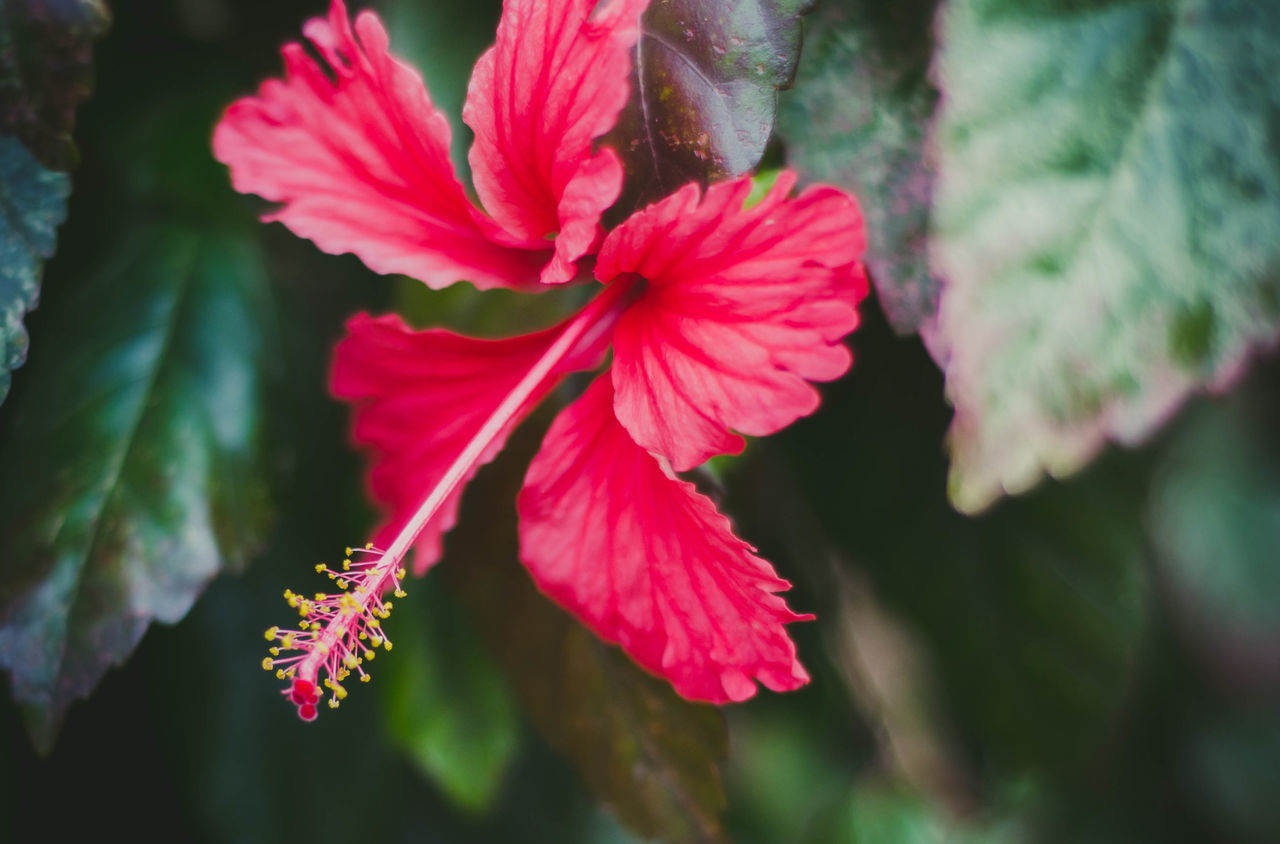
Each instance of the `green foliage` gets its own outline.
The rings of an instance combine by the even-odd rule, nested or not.
[[[0,490],[3,575],[0,579],[0,662],[11,671],[13,695],[22,703],[36,745],[49,749],[69,704],[89,693],[107,669],[129,655],[152,620],[173,623],[182,618],[209,579],[225,566],[239,566],[262,537],[265,519],[260,408],[264,355],[263,320],[268,311],[260,258],[244,238],[177,227],[141,229],[122,242],[93,278],[50,307],[43,324],[46,350],[33,359],[24,391],[8,406],[0,442],[0,475],[13,480]]]
[[[790,86],[801,50],[801,16],[813,6],[813,0],[653,0],[642,19],[642,34],[635,50],[631,98],[607,140],[622,154],[628,177],[618,207],[627,210],[658,199],[690,181],[705,182],[746,173],[761,160],[773,129],[778,89]]]
[[[65,215],[65,203],[70,190],[70,181],[66,175],[45,169],[14,137],[0,137],[0,403],[7,395],[10,383],[10,370],[21,366],[27,355],[28,335],[22,319],[37,302],[43,260],[52,256],[56,241],[56,232]]]
[[[21,366],[27,356],[28,336],[22,320],[38,301],[42,262],[54,253],[57,227],[63,222],[70,185],[68,177],[56,171],[68,171],[78,158],[71,136],[76,106],[89,91],[92,41],[106,28],[107,12],[97,0],[8,0],[0,10],[0,403],[4,400],[10,385],[10,370]]]
[[[432,578],[414,587],[412,597],[398,601],[395,616],[396,658],[378,662],[379,686],[386,689],[387,724],[393,744],[400,746],[424,775],[436,782],[458,806],[477,813],[491,806],[518,747],[519,735],[517,710],[505,680],[475,637],[465,617]]]
[[[943,495],[944,461],[936,446],[945,421],[933,368],[918,348],[905,353],[906,341],[889,341],[879,321],[871,320],[856,340],[860,376],[830,390],[823,412],[785,436],[801,482],[828,536],[871,574],[878,594],[914,627],[931,654],[944,697],[986,759],[1010,775],[1025,770],[1069,770],[1087,764],[1112,726],[1126,696],[1145,616],[1142,517],[1142,476],[1128,463],[1104,465],[1077,483],[1050,486],[1027,498],[1008,502],[980,519],[968,518],[953,511]],[[806,549],[805,538],[784,533],[779,541],[789,548]],[[832,474],[831,465],[859,467],[856,472]]]
[[[1194,389],[1229,385],[1252,350],[1275,338],[1280,314],[1280,140],[1274,117],[1280,107],[1280,19],[1268,5],[1247,0],[1203,0],[1032,4],[966,0],[950,4],[944,18],[938,77],[946,94],[936,130],[939,172],[931,253],[946,280],[939,318],[940,352],[956,414],[950,433],[952,499],[963,511],[979,511],[1003,492],[1021,493],[1046,471],[1060,478],[1077,470],[1111,438],[1132,444],[1148,436]]]
[[[88,93],[92,76],[92,42],[107,29],[109,14],[100,0],[7,0],[0,10],[0,134],[19,138],[45,168],[68,171],[78,157],[71,136],[76,106]]]
[[[540,594],[519,564],[514,519],[493,522],[493,513],[476,514],[475,501],[498,501],[510,509],[522,482],[523,471],[541,438],[526,427],[519,430],[505,453],[489,470],[483,470],[468,490],[460,523],[447,542],[445,568],[485,639],[497,655],[533,725],[552,746],[572,760],[591,791],[635,832],[673,844],[724,841],[719,814],[724,805],[717,764],[727,753],[724,724],[717,708],[681,700],[666,682],[646,674],[618,649],[602,642]]]
[[[940,352],[964,422],[978,408],[993,475],[1078,442],[1081,429],[1138,441],[1193,387],[1218,386],[1275,327],[1276,171],[1276,25],[1261,2],[826,0],[808,26],[797,91],[784,95],[779,120],[790,168],[856,190],[868,219],[868,263],[888,320],[868,301],[849,377],[825,386],[817,414],[695,477],[795,587],[787,602],[819,620],[790,627],[813,684],[722,710],[690,705],[540,596],[516,560],[514,495],[548,417],[535,418],[469,488],[442,566],[409,589],[389,622],[397,644],[338,711],[302,725],[260,668],[264,627],[283,621],[282,587],[309,588],[313,564],[362,539],[370,519],[345,407],[324,395],[329,350],[353,310],[396,308],[413,322],[500,336],[550,325],[592,293],[587,286],[534,297],[387,281],[254,218],[264,204],[235,194],[207,146],[219,110],[281,66],[275,51],[324,0],[203,4],[113,0],[114,31],[97,46],[98,91],[79,116],[80,167],[64,247],[30,323],[34,354],[0,411],[0,645],[11,693],[0,694],[0,838],[72,840],[109,828],[182,841],[415,841],[619,844],[632,841],[601,804],[641,837],[664,841],[811,842],[1276,841],[1280,717],[1275,548],[1280,539],[1280,369],[1257,363],[1228,401],[1198,401],[1159,438],[969,519],[947,503],[944,381],[918,341],[893,334],[932,324],[938,291],[923,256],[947,273]],[[769,61],[722,101],[714,84],[677,90],[679,108],[706,100],[762,127],[795,59],[798,3],[699,4],[712,18],[685,15],[695,4],[654,2],[655,16],[689,23],[693,36],[651,25],[643,47],[697,81],[654,37],[701,50],[702,71],[734,73],[732,46]],[[18,137],[0,139],[0,355],[16,361],[39,270],[65,209],[67,180],[44,155],[67,149],[67,109],[27,110],[54,140],[33,159]],[[474,57],[492,40],[498,1],[383,0],[393,48],[422,69],[435,101],[456,117]],[[17,11],[94,9],[83,0],[13,0],[0,11],[0,109],[38,100],[11,96],[14,64],[71,60],[50,104],[83,96],[88,42],[14,41]],[[279,521],[266,554],[241,576],[218,579],[181,624],[173,625],[211,576],[258,554],[267,475]],[[68,703],[94,688],[93,705],[76,708],[52,755],[38,759],[23,728],[24,715],[45,748]],[[670,160],[714,178],[717,152],[685,161],[680,136]],[[755,129],[729,142],[723,160],[764,145]],[[724,26],[771,20],[740,45]],[[1135,384],[1121,401],[1103,389],[1117,371]],[[458,161],[468,132],[455,122]]]
[[[786,146],[786,163],[808,179],[836,184],[852,191],[859,199],[866,222],[867,245],[866,262],[878,297],[895,330],[910,334],[935,317],[940,284],[928,268],[927,237],[934,172],[925,155],[925,140],[939,96],[927,73],[933,56],[936,0],[885,3],[874,0],[827,0],[808,21],[795,89],[781,96],[777,129]]]
[[[1280,646],[1280,617],[1276,612],[1276,595],[1280,593],[1280,566],[1276,566],[1276,549],[1280,547],[1280,454],[1273,434],[1280,419],[1280,404],[1264,383],[1249,384],[1228,403],[1196,406],[1177,430],[1160,460],[1147,513],[1165,587],[1176,607],[1193,648],[1206,660],[1209,669],[1231,685],[1256,688],[1280,683],[1280,665],[1272,656]]]

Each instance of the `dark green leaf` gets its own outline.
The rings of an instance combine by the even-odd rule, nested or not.
[[[945,13],[939,75],[945,96],[936,133],[939,167],[934,216],[936,268],[946,280],[939,315],[940,352],[956,414],[952,430],[952,499],[961,510],[978,511],[1002,494],[1024,491],[1047,472],[1059,477],[1077,471],[1111,439],[1133,444],[1147,437],[1194,389],[1225,387],[1242,370],[1250,352],[1277,338],[1280,308],[1280,17],[1272,5],[1251,0],[1098,0],[1085,4],[1068,0],[956,0]]]
[[[933,23],[938,0],[885,3],[874,0],[828,0],[806,23],[805,49],[800,62],[795,90],[781,96],[777,130],[785,143],[787,163],[807,178],[847,187],[859,198],[865,218],[868,242],[866,260],[875,289],[894,328],[901,333],[911,333],[936,315],[939,284],[928,268],[926,242],[933,174],[925,155],[925,138],[937,101],[937,92],[927,75],[934,48]]]
[[[153,619],[171,624],[183,617],[205,584],[224,566],[240,566],[265,529],[265,491],[258,473],[261,457],[259,400],[264,353],[263,320],[268,311],[259,257],[250,243],[240,238],[171,227],[140,230],[117,249],[98,274],[68,297],[48,305],[42,344],[22,393],[8,406],[0,444],[0,475],[7,479],[0,491],[0,662],[11,671],[13,696],[23,704],[37,745],[49,748],[68,705],[91,692],[107,668],[127,657]]]
[[[1069,484],[1054,484],[978,518],[963,517],[949,506],[944,493],[945,461],[936,446],[947,417],[937,372],[916,341],[895,340],[873,310],[856,336],[857,377],[832,385],[820,414],[796,424],[785,436],[806,496],[832,540],[871,577],[876,596],[889,611],[915,629],[949,712],[947,719],[978,749],[989,766],[1005,773],[1077,771],[1102,753],[1130,689],[1147,607],[1142,516],[1145,475],[1134,470],[1133,459],[1106,461]],[[856,467],[856,471],[833,471],[831,467]]]
[[[621,153],[628,173],[620,208],[629,209],[661,197],[692,180],[703,182],[746,173],[760,161],[773,129],[778,89],[790,86],[801,50],[801,15],[814,5],[810,0],[652,0],[642,20],[642,33],[635,50],[630,101],[607,140]]]
[[[987,818],[974,818],[968,825],[948,818],[934,805],[905,789],[873,781],[864,781],[856,784],[843,795],[841,800],[814,823],[803,840],[815,844],[962,844],[1010,844],[1027,840],[1025,832],[1018,830],[1013,822],[991,823]]]
[[[1276,448],[1275,432],[1280,421],[1280,403],[1275,400],[1275,380],[1250,379],[1250,389],[1237,391],[1230,403],[1197,406],[1179,427],[1162,455],[1147,512],[1153,542],[1169,599],[1194,651],[1203,657],[1208,669],[1221,681],[1243,688],[1280,687],[1280,618],[1275,609],[1280,583],[1277,551],[1280,547],[1280,449]]]
[[[78,158],[71,136],[76,105],[88,94],[91,81],[92,41],[106,30],[110,15],[100,0],[6,0],[0,8],[0,135],[16,135],[45,167],[68,171]]]
[[[26,314],[37,302],[43,260],[53,255],[57,229],[65,217],[70,181],[67,175],[46,170],[15,138],[0,137],[0,403],[6,397],[9,387],[11,370],[22,365],[27,355],[28,337],[23,321]]]
[[[527,427],[518,432],[506,454],[469,486],[460,524],[447,543],[445,570],[500,660],[535,727],[553,747],[572,759],[590,789],[638,834],[674,844],[723,841],[719,814],[724,804],[717,764],[726,754],[726,735],[721,715],[715,707],[690,703],[678,697],[667,683],[644,673],[618,649],[603,643],[539,593],[519,563],[512,510],[525,468],[541,437]],[[502,502],[503,514],[495,514],[493,502]]]
[[[467,621],[441,591],[439,581],[429,577],[415,587],[411,599],[398,600],[395,614],[396,658],[379,662],[378,685],[386,691],[387,722],[392,742],[402,748],[420,771],[436,783],[459,806],[474,813],[489,808],[519,745],[519,727],[515,705],[502,675],[475,637]]]

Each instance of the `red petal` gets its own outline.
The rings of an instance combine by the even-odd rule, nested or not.
[[[766,197],[747,210],[742,207],[751,187],[748,179],[712,186],[701,199],[694,183],[634,215],[611,233],[602,246],[596,274],[603,282],[625,273],[637,273],[649,282],[645,293],[623,316],[615,331],[613,375],[617,417],[640,446],[668,457],[678,472],[686,470],[719,453],[737,453],[743,441],[729,429],[750,435],[770,434],[817,408],[819,395],[807,382],[835,379],[848,368],[851,356],[840,340],[857,325],[856,302],[867,292],[859,260],[865,244],[861,216],[853,198],[831,187],[812,187],[793,199],[786,198],[795,176],[784,172]]]
[[[303,31],[326,61],[322,67],[297,42],[284,46],[286,78],[266,81],[256,95],[233,102],[214,131],[213,154],[230,167],[234,188],[284,204],[266,219],[278,220],[328,253],[353,252],[378,273],[406,273],[438,288],[464,278],[481,287],[525,285],[535,281],[549,254],[549,243],[518,243],[477,210],[468,199],[449,158],[450,130],[446,117],[433,106],[418,74],[388,53],[388,38],[376,14],[362,12],[351,29],[343,0],[334,0],[328,19],[312,19]]]
[[[475,434],[557,336],[561,327],[505,340],[472,339],[441,330],[413,331],[396,316],[373,317],[360,313],[347,322],[348,333],[335,350],[331,387],[335,396],[355,402],[354,440],[371,447],[376,457],[369,476],[372,497],[385,507],[387,518],[374,541],[386,548]],[[463,488],[461,484],[447,499],[422,532],[416,545],[415,572],[420,574],[440,558],[442,535],[454,526]],[[463,483],[499,452],[509,432],[524,414],[522,410],[469,473]],[[564,361],[559,373],[595,365],[595,359]],[[525,406],[530,408],[558,381],[553,377]]]
[[[556,233],[556,259],[543,273],[543,282],[562,282],[574,277],[574,262],[598,243],[600,215],[619,197],[624,172],[617,156],[607,147],[592,155],[593,142],[612,128],[629,95],[630,52],[639,36],[639,19],[649,0],[610,0],[595,11],[598,0],[506,0],[498,28],[496,44],[480,58],[471,77],[463,118],[477,135],[469,157],[477,192],[486,209],[508,230],[534,240]]]
[[[519,502],[522,556],[539,587],[604,639],[620,644],[641,666],[668,679],[683,697],[719,703],[746,699],[756,692],[753,677],[777,692],[797,688],[809,680],[783,624],[812,617],[795,615],[775,593],[789,587],[749,546],[732,534],[730,523],[693,485],[666,475],[655,458],[634,443],[612,414],[612,384],[604,375],[555,420],[537,457],[532,463]]]

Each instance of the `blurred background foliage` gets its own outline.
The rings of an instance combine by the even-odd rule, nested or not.
[[[948,503],[945,437],[951,414],[940,369],[915,335],[938,292],[919,251],[933,179],[923,140],[937,100],[928,71],[937,3],[830,3],[807,22],[814,51],[802,54],[799,87],[781,95],[781,136],[768,156],[859,189],[872,224],[873,266],[901,294],[866,303],[851,375],[823,388],[823,409],[702,477],[749,539],[796,585],[789,602],[820,620],[792,628],[813,684],[718,711],[685,703],[537,595],[514,555],[514,490],[550,416],[539,413],[471,487],[439,573],[414,584],[398,612],[397,648],[339,712],[302,725],[261,670],[262,630],[282,617],[281,589],[308,588],[311,566],[363,538],[371,519],[343,409],[324,392],[328,353],[353,311],[398,309],[413,321],[491,335],[545,325],[574,304],[573,293],[535,299],[375,277],[351,256],[327,257],[278,226],[257,224],[260,201],[235,195],[208,145],[220,109],[280,69],[277,48],[323,5],[311,0],[115,0],[110,31],[93,47],[93,95],[77,110],[75,187],[28,329],[31,350],[0,410],[0,599],[53,571],[99,573],[127,625],[89,601],[32,634],[7,607],[1,637],[11,693],[0,697],[0,841],[64,840],[89,830],[194,842],[354,841],[539,842],[718,841],[775,842],[1273,841],[1280,837],[1280,448],[1280,366],[1262,359],[1226,397],[1196,399],[1141,448],[1108,451],[1081,473],[964,517]],[[493,37],[498,1],[382,0],[394,49],[421,69],[436,102],[455,118],[455,159],[463,167],[468,132],[457,120],[472,62]],[[59,641],[90,641],[83,664],[36,665],[29,655]],[[835,137],[811,118],[842,97],[857,108]],[[114,458],[113,445],[132,424],[158,431]],[[58,553],[35,558],[26,550],[52,529]],[[104,521],[108,530],[63,530],[63,517]],[[41,203],[66,190],[55,173]],[[850,79],[831,79],[833,54]],[[0,50],[12,58],[16,28]],[[138,398],[139,378],[158,386]],[[125,480],[104,488],[101,471]]]

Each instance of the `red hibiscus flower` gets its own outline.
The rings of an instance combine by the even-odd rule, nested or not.
[[[350,554],[339,569],[320,566],[342,590],[333,595],[285,595],[303,618],[299,630],[268,630],[273,656],[263,663],[291,683],[286,692],[305,718],[315,717],[322,672],[334,706],[347,694],[341,683],[390,641],[381,625],[406,574],[403,562],[412,546],[419,575],[439,558],[442,535],[455,524],[462,487],[526,413],[570,372],[597,368],[611,347],[611,365],[552,424],[518,499],[521,558],[543,591],[686,697],[719,703],[750,698],[758,682],[782,692],[808,681],[783,624],[800,619],[776,593],[788,588],[695,487],[677,476],[713,456],[741,451],[742,435],[768,435],[816,409],[820,398],[810,382],[835,379],[851,365],[842,338],[857,325],[856,303],[864,294],[862,221],[853,198],[831,187],[812,187],[790,198],[795,176],[784,172],[764,198],[747,207],[750,179],[682,188],[603,234],[599,218],[620,194],[623,172],[614,150],[598,144],[627,100],[630,57],[647,0],[507,0],[493,47],[480,58],[471,80],[463,118],[477,135],[469,156],[482,211],[468,199],[448,160],[449,128],[414,72],[391,57],[379,19],[366,11],[350,26],[342,0],[334,0],[328,20],[312,20],[304,31],[326,62],[323,68],[295,43],[284,48],[287,75],[230,107],[214,134],[214,153],[231,168],[235,188],[282,203],[270,216],[330,252],[352,251],[376,271],[407,273],[437,288],[463,277],[480,286],[531,290],[576,279],[603,285],[582,311],[549,330],[505,340],[475,340],[440,330],[414,332],[393,316],[356,315],[336,351],[331,389],[355,405],[355,438],[375,453],[369,488],[388,514],[374,546]]]

